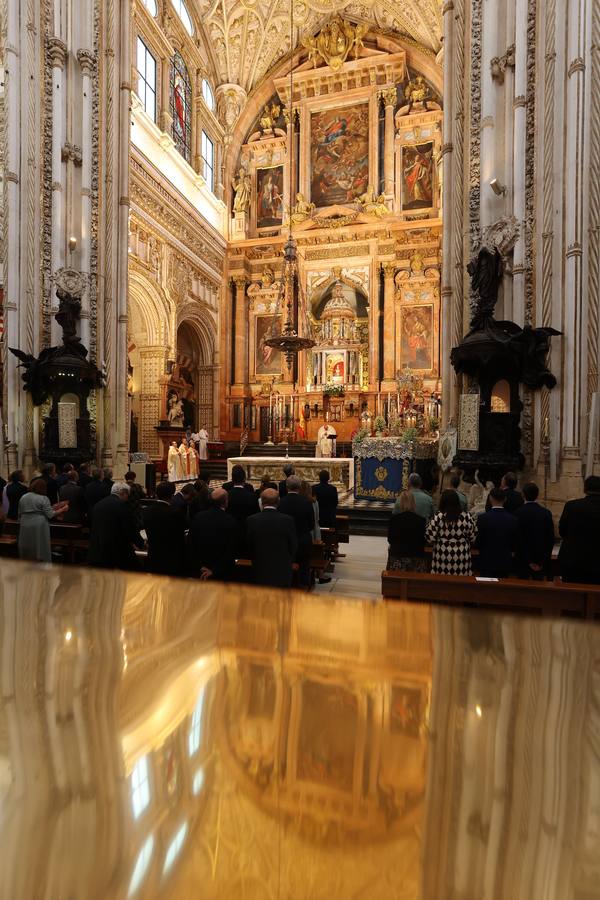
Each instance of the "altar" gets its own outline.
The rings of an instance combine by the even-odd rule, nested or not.
[[[418,472],[424,480],[424,489],[429,490],[433,485],[431,472],[437,458],[438,448],[438,440],[434,437],[420,437],[410,441],[406,441],[399,437],[367,437],[353,441],[354,473],[354,494],[356,499],[393,501],[407,485],[409,475],[414,471]]]
[[[354,486],[354,463],[353,459],[335,458],[293,457],[241,457],[228,459],[228,478],[231,479],[233,466],[237,464],[242,465],[246,471],[248,480],[259,485],[264,476],[269,475],[275,481],[280,481],[283,477],[283,467],[288,464],[294,466],[295,474],[300,478],[312,484],[319,482],[319,471],[328,470],[330,477],[330,483],[343,490],[352,490]]]

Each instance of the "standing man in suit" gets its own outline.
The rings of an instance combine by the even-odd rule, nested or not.
[[[479,568],[481,576],[495,578],[507,578],[513,570],[512,552],[516,549],[517,535],[517,519],[504,508],[505,496],[503,489],[495,488],[490,491],[489,499],[491,507],[489,511],[481,514],[477,520],[477,530],[478,534],[475,546],[479,549]]]
[[[278,511],[279,495],[276,490],[268,489],[261,494],[262,512],[251,516],[247,521],[247,536],[252,562],[253,580],[258,585],[286,588],[290,588],[292,581],[292,565],[296,554],[297,546],[296,528],[292,519]]]
[[[319,524],[323,527],[335,527],[336,521],[336,514],[338,503],[338,493],[337,488],[329,483],[330,476],[328,470],[322,470],[319,474],[319,483],[313,486],[313,494],[318,502],[319,514]]]
[[[138,568],[134,545],[140,549],[144,549],[144,541],[136,528],[128,501],[129,495],[129,486],[124,482],[115,482],[109,495],[95,505],[92,523],[88,561],[90,565],[97,567],[128,570],[134,570]]]
[[[232,468],[232,479],[222,485],[223,489],[230,492],[235,484],[241,485],[248,491],[254,492],[252,485],[246,481],[246,473],[244,468],[239,464],[235,464]]]
[[[228,505],[228,512],[234,519],[236,523],[236,558],[245,558],[248,554],[248,548],[246,540],[246,522],[249,517],[259,512],[258,498],[256,497],[253,489],[247,490],[245,471],[242,466],[234,466],[232,473],[232,487],[229,492]]]
[[[559,523],[559,532],[562,539],[558,560],[563,581],[579,583],[600,584],[600,476],[588,476],[584,483],[585,498],[569,501],[565,505]]]
[[[532,482],[524,484],[522,491],[525,502],[514,513],[518,526],[518,536],[516,557],[518,578],[526,579],[543,580],[549,571],[555,535],[552,515],[550,511],[537,502],[539,491],[538,486]]]
[[[93,509],[97,503],[109,495],[110,491],[107,487],[106,483],[102,480],[102,470],[98,468],[92,468],[92,481],[84,488],[84,493],[88,517],[91,519]]]
[[[225,489],[219,488],[212,492],[208,509],[198,512],[193,518],[188,537],[188,549],[189,573],[203,580],[229,581],[234,574],[236,541],[236,521],[227,511],[229,496]]]
[[[287,478],[286,486],[287,492],[280,502],[279,507],[279,513],[291,516],[295,523],[298,546],[295,559],[299,567],[298,580],[301,587],[310,588],[310,560],[312,545],[312,533],[315,524],[313,503],[300,494],[301,482],[299,477],[293,475]]]
[[[293,464],[287,464],[283,466],[284,479],[279,482],[279,495],[282,499],[287,493],[287,479],[291,476],[295,474],[295,470]]]
[[[175,576],[183,576],[185,569],[185,535],[186,523],[184,513],[172,507],[171,502],[175,485],[171,482],[160,482],[156,488],[156,501],[142,509],[143,525],[147,536],[148,550],[147,570],[152,573]]]
[[[10,474],[8,483],[5,489],[5,493],[8,503],[7,518],[17,520],[18,518],[18,509],[20,500],[23,495],[29,492],[29,488],[24,481],[25,476],[23,470],[15,470]]]
[[[60,501],[67,501],[69,505],[68,509],[63,515],[62,520],[64,523],[82,525],[86,516],[86,509],[84,491],[78,482],[79,478],[77,471],[73,468],[68,474],[68,481],[64,485],[60,487],[59,494]]]
[[[56,468],[54,463],[48,463],[41,467],[41,478],[45,481],[47,490],[47,495],[51,505],[53,505],[58,502],[58,494],[59,486],[56,479]]]

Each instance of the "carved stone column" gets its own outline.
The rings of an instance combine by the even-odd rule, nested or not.
[[[397,100],[397,94],[396,87],[392,86],[380,91],[378,95],[379,99],[383,102],[385,109],[384,154],[384,191],[388,201],[394,197],[394,140],[395,136],[394,119],[394,110]]]
[[[382,385],[382,390],[391,390],[396,388],[395,380],[396,366],[395,354],[396,348],[395,321],[395,291],[394,276],[397,268],[393,262],[382,263],[382,269],[384,276],[384,295],[383,328],[384,332],[383,345],[383,371],[384,381]]]
[[[170,60],[167,58],[162,60],[161,65],[161,80],[160,103],[160,113],[159,124],[161,129],[171,137],[172,131],[172,127],[173,121],[170,112]]]
[[[236,292],[235,297],[235,346],[234,350],[235,368],[235,385],[243,389],[248,382],[248,334],[246,288],[246,277],[239,276],[234,279]]]
[[[66,191],[67,187],[65,175],[68,153],[66,145],[67,97],[67,83],[63,73],[68,53],[66,44],[59,37],[51,37],[47,43],[47,51],[52,69],[52,145],[45,150],[51,154],[52,188],[52,246],[50,266],[53,272],[65,266]],[[53,320],[50,324],[53,344],[59,342],[60,330]]]
[[[89,278],[91,266],[92,216],[91,194],[92,190],[92,128],[93,124],[92,101],[92,79],[96,65],[96,56],[91,50],[79,49],[77,55],[82,75],[81,138],[81,224],[78,237],[79,267],[84,275]],[[84,291],[82,298],[81,325],[81,337],[84,344],[89,348],[90,334],[90,312],[89,291]]]

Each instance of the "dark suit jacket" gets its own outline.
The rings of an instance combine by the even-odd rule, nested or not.
[[[338,492],[336,487],[328,483],[320,482],[312,487],[313,493],[319,503],[319,524],[324,527],[335,527],[336,521],[336,514],[338,503]]]
[[[185,575],[185,536],[186,522],[183,514],[164,501],[155,501],[142,508],[142,517],[148,544],[148,571],[157,574],[180,576]]]
[[[232,481],[228,481],[222,485],[222,488],[228,492],[232,490],[234,486]],[[250,491],[254,493],[254,489],[250,483],[245,482],[243,486],[244,490]]]
[[[133,544],[142,550],[144,543],[135,525],[129,504],[112,494],[95,504],[92,522],[88,560],[89,564],[97,567],[123,569],[137,569],[137,564]]]
[[[298,543],[298,548],[296,552],[296,561],[301,565],[306,565],[310,558],[312,543],[312,532],[315,526],[313,505],[307,498],[297,493],[287,493],[281,500],[279,506],[279,512],[292,518],[295,524]]]
[[[509,512],[514,514],[518,508],[519,508],[524,504],[524,500],[523,496],[520,492],[513,489],[504,489],[503,493],[505,498],[504,503],[504,509]],[[488,495],[486,503],[486,511],[490,511],[491,507],[491,502]]]
[[[280,481],[278,487],[280,498],[282,498],[287,495],[287,488],[286,481],[287,483],[287,478]]]
[[[477,527],[478,533],[476,546],[479,550],[479,568],[481,576],[494,577],[507,577],[514,568],[512,554],[516,548],[517,538],[517,521],[515,516],[503,508],[496,508],[480,515],[477,520]]]
[[[89,474],[84,472],[79,474],[79,480],[78,482],[80,487],[84,490],[87,485],[93,480]]]
[[[565,504],[559,523],[559,531],[562,541],[558,559],[563,580],[600,584],[600,495],[591,494],[581,499],[569,501]]]
[[[18,508],[21,497],[30,491],[26,485],[19,482],[9,482],[6,487],[5,491],[9,506],[8,507],[7,518],[12,519],[18,519]]]
[[[249,517],[259,512],[258,500],[252,488],[250,491],[240,487],[233,487],[229,493],[229,500],[227,512],[232,516],[236,524],[236,541],[235,554],[237,558],[243,558],[247,557],[249,552],[246,537],[246,522]]]
[[[269,482],[267,486],[265,487],[262,486],[256,489],[255,492],[257,499],[260,498],[262,491],[268,488],[278,491],[278,485],[274,482]]]
[[[397,559],[409,557],[424,557],[426,520],[421,516],[408,510],[391,516],[388,531],[388,541],[390,548],[390,554]]]
[[[42,476],[42,477],[46,484],[48,498],[52,506],[58,502],[59,490],[59,486],[55,477],[48,477]]]
[[[97,503],[107,497],[111,493],[104,481],[93,479],[84,489],[84,496],[89,516],[91,519],[92,511]]]
[[[199,512],[193,519],[188,536],[188,550],[189,570],[190,574],[199,576],[203,567],[209,568],[213,572],[212,579],[226,581],[231,578],[234,572],[237,529],[236,520],[227,512],[214,506],[204,511]]]
[[[59,495],[60,501],[69,501],[69,508],[67,512],[62,515],[62,522],[69,524],[83,524],[86,516],[86,507],[84,493],[83,489],[76,483],[68,482],[60,488]]]
[[[277,510],[269,508],[247,519],[247,535],[253,567],[253,579],[256,584],[284,588],[290,588],[292,581],[292,564],[296,555],[297,541],[295,525],[292,519]]]
[[[518,539],[516,556],[519,573],[523,575],[530,574],[529,564],[532,563],[542,566],[543,570],[547,572],[551,559],[552,551],[554,544],[554,526],[551,512],[536,502],[527,502],[516,510],[514,514],[518,524]]]

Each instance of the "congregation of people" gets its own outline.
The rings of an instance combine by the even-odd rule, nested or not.
[[[283,478],[279,483],[266,476],[257,490],[247,480],[243,466],[234,465],[231,480],[213,490],[201,479],[177,484],[167,478],[157,484],[154,498],[147,498],[134,472],[127,472],[123,480],[113,481],[111,470],[65,464],[59,475],[50,463],[28,485],[21,470],[12,473],[8,484],[2,483],[3,518],[19,522],[18,548],[21,559],[52,562],[50,521],[89,528],[88,564],[96,567],[137,570],[144,556],[144,568],[150,573],[226,581],[248,581],[265,586],[310,588],[316,577],[310,565],[313,542],[321,539],[321,529],[334,527],[338,500],[337,488],[329,483],[329,472],[322,470],[318,484],[312,485],[296,476],[292,465],[284,465]],[[321,573],[321,582],[331,580]],[[240,567],[240,559],[249,565]]]
[[[131,471],[115,482],[111,470],[65,464],[60,473],[49,463],[28,484],[21,469],[11,473],[8,484],[0,479],[2,502],[0,520],[18,522],[18,553],[22,559],[52,562],[50,521],[89,529],[88,563],[93,566],[131,570],[142,568],[157,574],[310,589],[316,578],[323,583],[330,577],[311,568],[312,551],[324,531],[335,529],[339,494],[325,469],[314,486],[298,477],[291,464],[285,466],[280,481],[266,475],[257,489],[248,481],[243,466],[233,465],[231,479],[216,489],[199,479],[176,483],[165,477],[156,487],[155,496],[149,499]],[[473,575],[492,579],[515,578],[541,580],[549,577],[556,537],[552,514],[539,501],[539,486],[529,481],[519,489],[516,474],[508,472],[497,487],[493,482],[466,484],[459,473],[451,473],[448,486],[436,498],[424,489],[420,474],[412,473],[394,506],[389,525],[387,569],[447,575]],[[583,498],[566,502],[557,529],[561,540],[557,564],[563,581],[600,584],[600,478],[592,475],[585,480]]]
[[[409,475],[407,489],[402,492],[395,503],[388,531],[388,570],[423,572],[444,575],[471,576],[475,568],[480,578],[500,579],[512,577],[539,580],[549,577],[556,538],[552,513],[539,502],[539,487],[533,482],[526,482],[519,491],[516,474],[506,473],[499,486],[488,480],[484,488],[477,478],[468,493],[459,473],[451,474],[448,488],[441,491],[437,510],[431,494],[425,491],[419,473]],[[558,556],[558,565],[562,581],[600,585],[600,476],[589,476],[584,483],[584,497],[566,502],[557,529],[561,540]]]

